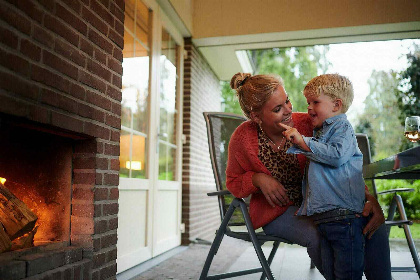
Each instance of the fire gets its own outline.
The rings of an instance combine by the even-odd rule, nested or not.
[[[0,177],[0,183],[3,184],[6,182],[6,178]]]

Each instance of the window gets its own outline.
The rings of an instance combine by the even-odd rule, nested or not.
[[[122,80],[122,125],[120,141],[120,177],[133,178],[146,178],[148,165],[146,153],[148,141],[149,90],[150,39],[151,27],[151,11],[140,1],[126,0],[126,9],[123,58],[123,64],[124,74]]]
[[[176,108],[177,76],[177,71],[178,47],[171,35],[164,29],[162,31],[162,42],[160,62],[161,73],[160,78],[160,110],[159,133],[159,179],[172,181],[175,180],[176,154],[177,149],[176,142],[176,128],[177,112]]]

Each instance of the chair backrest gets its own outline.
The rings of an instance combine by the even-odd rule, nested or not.
[[[363,165],[370,164],[371,162],[371,154],[369,140],[367,134],[361,133],[356,133],[356,137],[358,144],[359,148],[363,155]]]
[[[218,191],[226,190],[226,176],[225,172],[227,164],[228,154],[228,147],[231,136],[235,129],[243,122],[247,120],[244,116],[229,113],[217,112],[204,112],[203,114],[206,122],[210,157],[217,190]],[[223,219],[228,206],[233,197],[219,196],[219,205],[221,217]]]
[[[356,133],[356,137],[358,144],[359,148],[363,155],[363,165],[370,164],[372,161],[370,147],[368,136],[367,134],[361,133]],[[377,193],[376,188],[374,181],[375,180],[369,180],[369,182],[366,182],[369,189],[370,193],[377,197]]]

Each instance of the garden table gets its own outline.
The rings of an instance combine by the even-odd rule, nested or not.
[[[373,180],[376,179],[404,179],[413,180],[420,179],[420,146],[418,146],[401,152],[386,158],[363,166],[363,174],[365,179]],[[401,225],[404,229],[407,241],[415,266],[416,267],[393,267],[391,271],[410,271],[417,272],[420,278],[420,263],[408,223]],[[392,190],[384,191],[381,193],[395,193],[389,209],[387,221],[388,224],[399,223],[399,221],[393,221],[395,211],[398,205],[401,220],[407,221],[407,218],[401,196],[397,193],[396,189]],[[400,191],[414,191],[413,189],[401,188]]]
[[[403,151],[391,156],[386,158],[363,166],[363,174],[365,179],[420,179],[420,146],[418,146],[413,148]]]

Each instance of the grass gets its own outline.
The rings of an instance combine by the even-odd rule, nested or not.
[[[400,228],[396,226],[395,226],[391,228],[390,238],[406,239],[405,238],[405,236],[403,228]],[[410,229],[413,239],[420,239],[420,221],[416,221],[413,225],[410,226]]]

